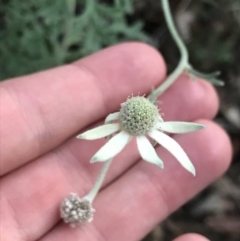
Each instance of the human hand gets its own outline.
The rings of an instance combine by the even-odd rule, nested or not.
[[[97,240],[132,241],[141,239],[158,223],[196,194],[223,173],[229,164],[231,156],[231,148],[229,140],[224,131],[210,120],[217,113],[218,101],[215,91],[210,84],[202,80],[192,81],[184,75],[161,96],[161,111],[164,115],[163,120],[196,121],[208,127],[198,132],[173,136],[186,152],[196,168],[197,173],[195,178],[190,174],[164,149],[158,146],[157,150],[165,165],[163,170],[140,160],[136,145],[133,141],[114,160],[108,173],[102,189],[93,204],[96,211],[93,222],[73,229],[60,221],[59,207],[62,200],[71,192],[75,192],[83,196],[89,191],[101,167],[102,163],[90,164],[89,160],[105,140],[93,141],[77,140],[76,135],[93,123],[99,123],[106,115],[119,109],[121,103],[125,101],[128,95],[141,95],[149,91],[151,87],[163,81],[166,73],[164,62],[157,52],[148,46],[138,43],[128,43],[106,49],[72,64],[35,74],[22,77],[1,83],[1,178],[0,182],[1,198],[1,236],[3,241],[43,241],[80,240],[93,241]],[[181,237],[176,241],[204,241],[202,236],[189,236]]]

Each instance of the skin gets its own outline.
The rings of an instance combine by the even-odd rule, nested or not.
[[[151,86],[158,85],[164,80],[166,73],[165,61],[154,48],[140,43],[126,43],[109,48],[68,65],[3,82],[0,86],[1,94],[1,153],[0,206],[1,228],[0,232],[2,240],[31,241],[57,241],[66,240],[111,241],[132,241],[139,240],[161,221],[221,175],[227,168],[231,159],[231,146],[228,136],[218,125],[211,121],[218,109],[218,98],[212,86],[203,80],[191,81],[189,77],[182,75],[161,97],[161,110],[164,120],[193,121],[205,124],[207,128],[193,133],[173,136],[187,153],[197,170],[196,178],[187,172],[169,153],[159,146],[155,149],[166,165],[163,170],[140,159],[134,140],[114,159],[101,190],[93,204],[96,211],[93,222],[73,229],[62,223],[59,216],[59,204],[71,192],[76,192],[83,197],[90,189],[101,167],[101,163],[90,164],[89,160],[106,140],[95,141],[77,140],[75,136],[91,126],[100,124],[107,114],[118,111],[122,102],[131,94],[135,95],[148,93]],[[207,240],[200,235],[190,234],[178,238],[174,241],[202,241]]]

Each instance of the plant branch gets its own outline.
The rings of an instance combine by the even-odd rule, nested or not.
[[[101,186],[103,182],[110,165],[112,161],[112,159],[110,159],[104,163],[95,183],[92,188],[89,192],[84,198],[85,199],[87,199],[92,203],[97,194],[98,193]]]
[[[187,49],[178,32],[175,26],[171,12],[168,0],[161,0],[162,6],[163,11],[165,19],[166,22],[169,30],[175,42],[179,49],[181,56],[181,58],[176,68],[167,78],[162,85],[161,85],[156,89],[153,91],[149,97],[152,101],[153,100],[159,96],[173,84],[174,82],[180,75],[188,64],[188,60],[189,56]]]

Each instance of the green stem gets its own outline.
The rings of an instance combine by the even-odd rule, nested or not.
[[[181,59],[184,59],[185,62],[188,62],[188,53],[187,49],[178,32],[177,32],[171,12],[168,0],[162,0],[162,6],[166,22],[170,32],[178,47],[180,51],[181,55]]]
[[[151,99],[154,99],[161,95],[164,91],[168,89],[180,75],[188,65],[188,58],[189,58],[187,49],[179,34],[178,33],[173,20],[168,0],[161,0],[164,15],[168,28],[175,42],[179,49],[181,56],[180,61],[178,65],[174,71],[168,77],[164,82],[164,83],[154,90],[150,96]]]
[[[110,165],[112,161],[112,159],[111,159],[107,161],[106,161],[102,167],[102,168],[96,181],[92,188],[89,192],[84,198],[85,199],[87,199],[92,203],[97,194],[98,193],[103,182]]]

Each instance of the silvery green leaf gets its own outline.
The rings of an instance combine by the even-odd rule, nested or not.
[[[224,86],[225,84],[226,83],[222,80],[214,78],[208,78],[207,80],[211,83],[217,86]]]
[[[90,140],[99,139],[110,135],[114,133],[119,130],[120,130],[120,125],[117,123],[113,123],[115,124],[107,124],[94,128],[83,133],[77,136],[78,139],[83,139]]]
[[[116,155],[123,150],[123,149],[128,143],[131,137],[129,134],[123,131],[122,131],[116,135],[112,138],[95,154],[90,161],[91,163],[96,162],[101,162],[106,161],[112,158]]]
[[[151,163],[156,165],[163,169],[164,165],[162,161],[158,156],[155,150],[148,139],[144,136],[138,136],[136,137],[138,149],[141,156],[143,160],[144,160]]]
[[[173,139],[167,135],[159,131],[155,130],[149,133],[150,138],[151,137],[155,140],[161,145],[169,151],[180,163],[184,168],[190,172],[195,176],[196,172],[194,167],[187,155],[178,143]]]
[[[217,78],[221,73],[220,71],[216,71],[212,73],[207,74],[203,73],[200,72],[196,70],[191,67],[191,68],[187,70],[190,75],[194,77],[194,76],[197,77],[204,79],[213,84],[217,86],[224,86],[225,82]]]
[[[157,125],[157,127],[159,130],[171,133],[185,133],[192,132],[205,128],[205,126],[201,124],[188,122],[181,122],[173,121],[170,121],[166,122],[162,122]]]
[[[111,114],[110,114],[106,117],[105,122],[106,124],[112,121],[115,121],[119,119],[120,112],[116,112]]]

